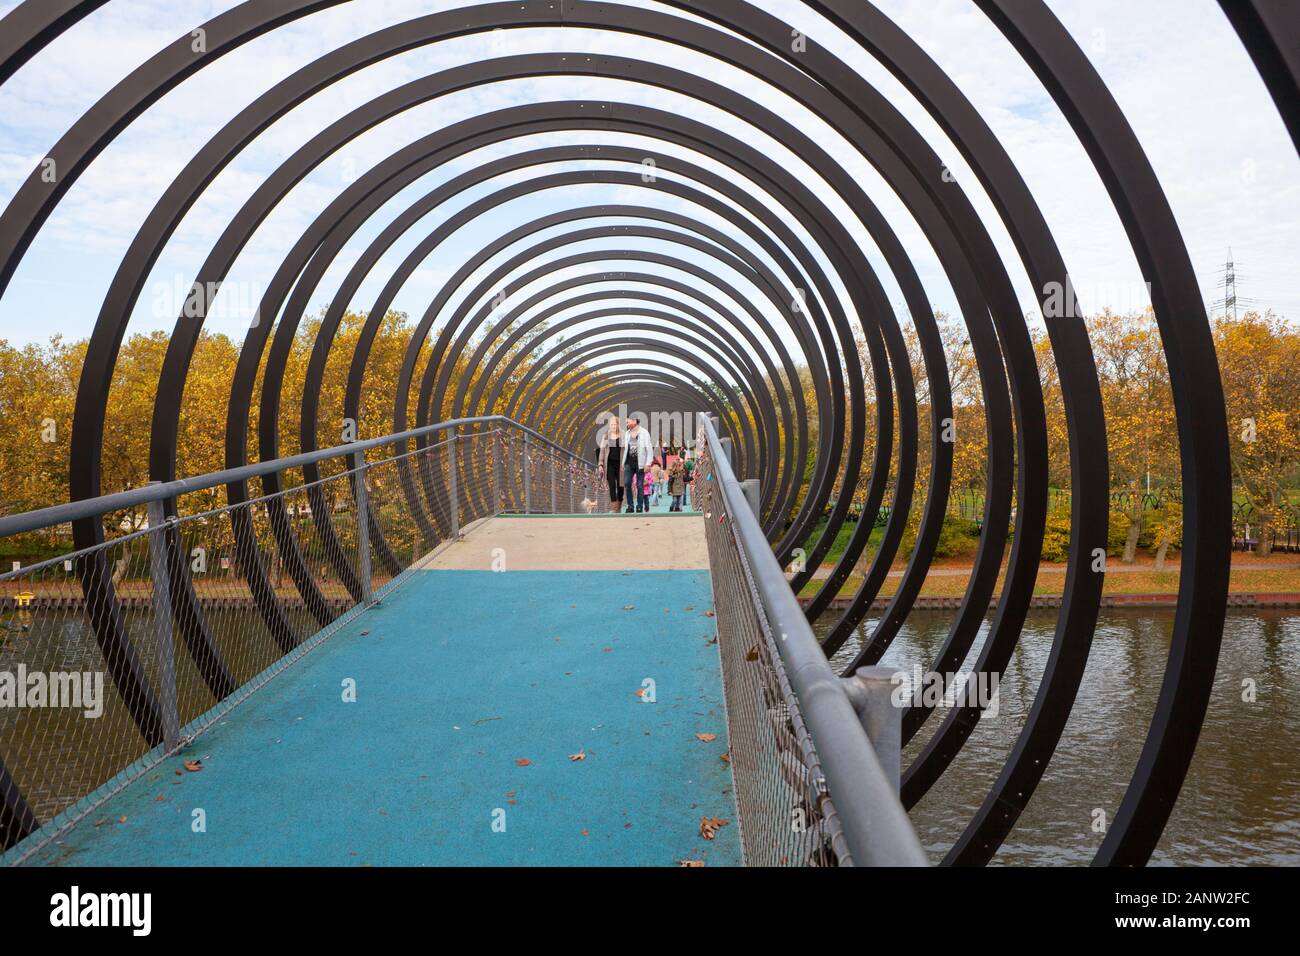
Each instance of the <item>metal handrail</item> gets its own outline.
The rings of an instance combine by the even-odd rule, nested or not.
[[[729,457],[710,417],[702,414],[699,421],[710,450],[711,467],[737,542],[742,548],[785,671],[813,743],[854,862],[874,866],[925,866],[929,863],[897,793],[897,784],[888,780],[843,681],[833,671],[802,610],[731,467]]]
[[[113,511],[137,507],[234,482],[242,481],[335,458],[355,455],[371,449],[417,438],[452,428],[484,424],[501,424],[516,428],[575,460],[595,467],[593,463],[556,444],[534,430],[505,416],[491,415],[449,420],[402,432],[224,470],[184,479],[150,484],[142,487],[39,509],[0,518],[0,538],[101,515]]]

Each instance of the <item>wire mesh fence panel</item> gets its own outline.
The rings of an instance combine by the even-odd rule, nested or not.
[[[459,490],[463,504],[463,516],[462,529],[467,524],[498,513],[502,510],[502,498],[504,482],[501,460],[500,440],[494,431],[468,435],[461,444],[464,452],[459,463],[461,478]]]
[[[422,523],[411,509],[402,485],[402,476],[397,462],[389,461],[371,465],[366,469],[367,495],[370,517],[369,541],[371,548],[372,591],[377,591],[390,583],[448,536],[450,525],[450,502],[443,447],[419,452],[426,466],[435,476],[437,495]]]
[[[4,576],[0,584],[0,674],[6,675],[5,706],[0,707],[0,739],[4,744],[2,755],[10,780],[0,782],[20,795],[41,821],[57,815],[149,751],[160,730],[151,682],[156,672],[152,637],[150,555],[144,534],[105,543],[79,557],[49,561]],[[104,585],[110,580],[117,586],[115,598]],[[126,690],[119,692],[114,674]]]
[[[499,456],[499,472],[501,476],[499,503],[501,512],[517,512],[523,510],[523,450],[520,442],[511,432],[501,432],[494,450]]]
[[[815,749],[804,726],[742,549],[734,536],[722,496],[710,474],[707,453],[699,460],[691,493],[704,517],[712,576],[730,747],[729,754],[735,786],[744,861],[749,866],[835,866],[842,838],[819,768]]]

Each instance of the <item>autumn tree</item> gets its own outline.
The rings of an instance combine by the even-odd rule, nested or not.
[[[1237,492],[1248,504],[1259,555],[1266,556],[1272,548],[1271,532],[1295,525],[1298,505],[1294,497],[1296,471],[1300,463],[1300,334],[1270,311],[1265,313],[1247,312],[1239,321],[1224,317],[1215,322],[1214,333],[1228,413],[1232,467]]]

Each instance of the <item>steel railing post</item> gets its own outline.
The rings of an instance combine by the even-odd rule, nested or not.
[[[894,691],[905,678],[905,672],[886,666],[869,666],[857,669],[852,677],[843,678],[845,688],[887,779],[897,792],[901,775],[902,723],[902,708],[895,705],[893,698]]]
[[[359,568],[362,588],[362,599],[365,606],[374,605],[372,570],[370,549],[368,493],[366,486],[366,472],[367,468],[363,451],[358,450],[352,453],[352,461],[355,472],[354,480],[357,530]]]
[[[450,508],[451,538],[458,538],[460,533],[460,524],[457,453],[458,435],[453,432],[449,439],[448,450],[450,497]]]
[[[522,436],[522,460],[524,503],[524,514],[531,514],[531,465],[529,453],[529,443],[527,431]]]
[[[161,498],[147,503],[151,578],[153,589],[153,612],[157,646],[160,700],[164,746],[167,752],[174,752],[179,746],[179,721],[174,652],[173,619],[170,589],[170,570],[167,552],[168,548],[166,536],[169,525]]]
[[[755,516],[760,516],[760,487],[758,479],[747,479],[741,481],[740,485],[748,503]]]

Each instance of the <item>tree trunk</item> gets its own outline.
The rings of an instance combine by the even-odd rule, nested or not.
[[[1271,536],[1267,532],[1267,528],[1261,525],[1257,532],[1257,541],[1255,549],[1256,556],[1261,557],[1270,557],[1272,546]]]
[[[1136,559],[1136,553],[1138,542],[1142,529],[1142,519],[1140,513],[1132,520],[1121,559],[1124,564],[1133,564]]]
[[[1171,542],[1171,536],[1167,531],[1160,538],[1155,556],[1154,570],[1159,571],[1165,570],[1165,562],[1168,548]]]

